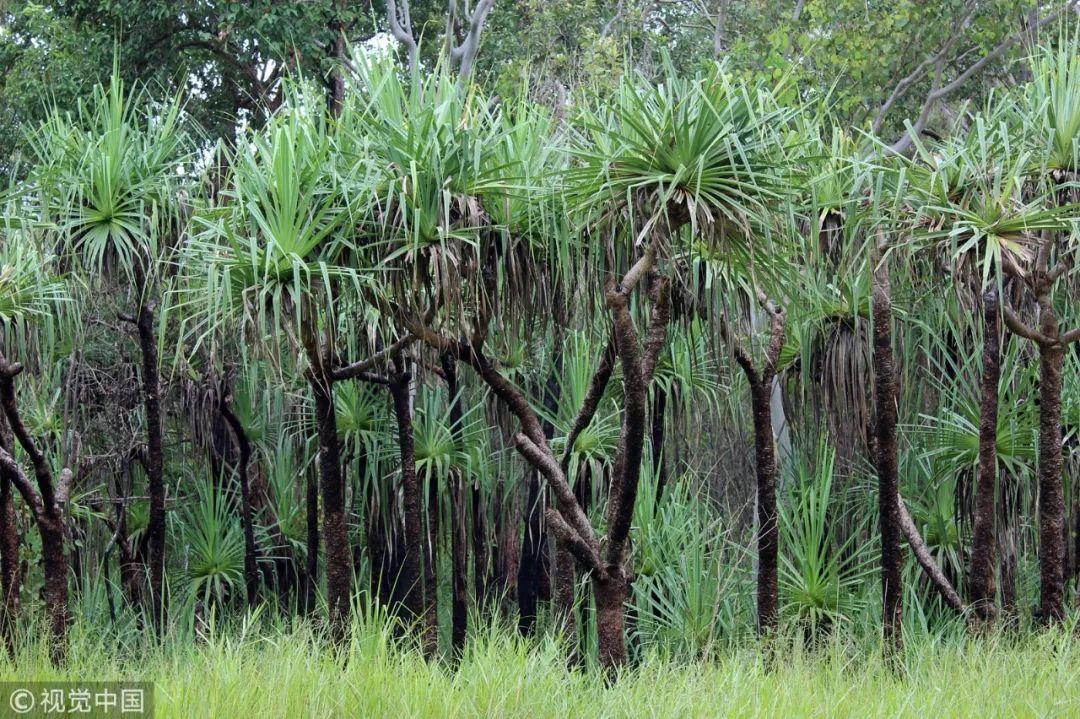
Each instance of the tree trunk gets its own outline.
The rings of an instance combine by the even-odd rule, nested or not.
[[[970,573],[970,601],[980,621],[990,624],[995,615],[996,532],[995,525],[996,512],[997,456],[998,389],[1000,376],[1000,320],[996,290],[990,289],[984,295],[984,327],[983,368],[982,372],[978,469],[975,493],[975,510]]]
[[[875,462],[879,480],[879,506],[881,541],[881,570],[884,648],[887,660],[891,662],[898,660],[903,649],[901,572],[902,568],[897,446],[897,387],[893,358],[891,325],[892,321],[891,293],[887,269],[883,259],[878,259],[878,267],[874,270],[873,303],[872,311],[874,344],[872,360],[875,378]]]
[[[319,440],[319,467],[323,513],[323,532],[325,545],[327,596],[330,634],[334,641],[343,642],[347,637],[350,623],[352,566],[345,512],[345,495],[332,384],[330,380],[316,376],[312,379],[311,386],[315,402],[316,421]]]
[[[451,646],[455,657],[460,657],[466,643],[468,614],[467,593],[468,574],[467,563],[467,530],[466,506],[462,472],[458,469],[453,469],[448,478],[451,500],[452,611]],[[455,444],[459,443],[462,429],[461,399],[456,370],[456,360],[451,353],[442,353],[441,361],[450,401],[449,414]]]
[[[398,581],[403,584],[404,602],[408,621],[418,628],[424,653],[430,657],[437,652],[437,628],[429,625],[430,618],[425,610],[423,579],[421,575],[421,559],[423,536],[420,489],[415,467],[415,452],[409,390],[411,376],[404,367],[401,359],[395,359],[389,385],[392,397],[397,425],[403,496],[404,522],[404,558]]]
[[[658,513],[668,479],[667,465],[664,453],[665,421],[668,394],[665,388],[658,385],[655,389],[652,414],[651,445],[654,478],[656,482],[656,489],[654,513]]]
[[[6,470],[0,468],[0,591],[4,595],[0,604],[0,632],[10,657],[15,658],[15,632],[19,611],[21,584],[21,575],[19,563],[19,544],[17,518],[15,511],[12,478]],[[0,411],[0,447],[10,454],[14,455],[14,440],[4,414]]]
[[[1064,347],[1056,344],[1040,346],[1040,385],[1039,390],[1040,410],[1039,459],[1039,493],[1038,512],[1039,516],[1040,606],[1041,619],[1046,622],[1058,622],[1064,618],[1064,570],[1065,548],[1064,540],[1065,512],[1062,478],[1061,400]],[[1044,314],[1042,332],[1049,337],[1056,337],[1056,319]]]
[[[231,428],[239,450],[237,473],[241,496],[241,517],[245,546],[244,573],[247,602],[249,607],[255,607],[259,602],[258,552],[254,536],[251,498],[248,474],[251,452],[250,443],[246,432],[238,417],[231,411],[223,397],[221,405],[222,415]]]
[[[50,510],[46,510],[48,518],[37,518],[42,544],[42,555],[44,571],[44,585],[42,593],[49,622],[51,636],[50,645],[50,659],[54,665],[61,666],[66,663],[68,641],[67,634],[70,621],[68,603],[68,562],[65,552],[63,519],[55,506]]]
[[[594,600],[596,605],[596,617],[599,663],[608,673],[609,679],[614,677],[614,672],[626,664],[627,658],[624,628],[624,606],[629,597],[629,587],[622,575],[615,574],[605,580],[593,579]]]
[[[771,376],[768,382],[762,380],[751,386],[755,438],[755,453],[757,488],[757,526],[758,564],[757,591],[758,631],[761,636],[769,635],[778,625],[778,552],[779,540],[776,498],[777,467],[772,426],[771,403]]]
[[[41,540],[44,577],[43,597],[49,622],[48,642],[51,662],[58,667],[65,665],[67,657],[69,617],[68,598],[68,562],[65,550],[63,512],[61,506],[66,500],[71,480],[71,473],[66,468],[61,474],[58,483],[54,484],[52,470],[46,457],[34,441],[21,419],[16,400],[14,377],[22,371],[22,365],[10,363],[0,354],[0,405],[13,435],[33,463],[36,487],[31,484],[10,452],[0,446],[0,468],[19,491],[34,517]]]
[[[151,615],[155,631],[159,639],[164,635],[164,590],[166,519],[164,469],[164,430],[160,404],[160,390],[155,322],[155,305],[150,301],[141,305],[136,323],[142,360],[142,377],[147,438],[147,457],[146,468],[148,477],[149,517],[147,529],[149,552]]]
[[[539,471],[533,468],[527,473],[527,493],[525,511],[525,526],[521,544],[521,555],[518,574],[519,630],[523,636],[530,636],[535,630],[538,603],[544,570],[544,551],[547,541],[542,520],[547,503]],[[559,387],[559,377],[562,365],[561,356],[557,356],[544,388],[543,401],[548,416],[554,416],[557,410]],[[545,438],[550,442],[554,435],[554,427],[545,419],[543,426]]]

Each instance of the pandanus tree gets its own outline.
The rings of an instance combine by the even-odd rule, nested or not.
[[[629,560],[630,528],[643,456],[647,394],[665,342],[673,310],[673,293],[694,295],[698,279],[690,271],[686,241],[712,244],[719,253],[736,246],[766,248],[760,228],[768,225],[767,205],[782,198],[776,152],[780,143],[771,130],[786,121],[787,111],[778,108],[763,86],[746,87],[732,82],[720,65],[690,80],[677,79],[670,67],[661,83],[653,84],[638,76],[626,76],[610,106],[581,117],[566,182],[569,201],[579,214],[590,240],[606,239],[610,244],[589,249],[607,259],[599,272],[608,275],[604,294],[613,321],[612,342],[622,375],[623,418],[608,498],[606,551],[599,561],[581,550],[593,546],[594,537],[564,515],[560,533],[592,576],[602,663],[612,667],[625,661],[622,613],[634,572]],[[635,283],[647,276],[651,307],[644,345],[639,345],[629,300]],[[764,526],[766,555],[775,529],[775,513]],[[610,274],[630,264],[619,282]],[[771,568],[774,586],[775,556]]]
[[[189,207],[183,169],[190,160],[189,147],[182,128],[183,107],[178,97],[159,104],[141,91],[127,92],[115,68],[109,87],[99,87],[70,114],[56,109],[30,139],[32,168],[26,188],[33,194],[43,223],[50,228],[48,240],[62,264],[82,271],[91,292],[99,292],[112,282],[130,305],[117,313],[120,319],[136,328],[141,359],[142,396],[146,426],[146,469],[150,507],[148,534],[149,593],[152,622],[159,635],[163,631],[165,591],[166,501],[164,426],[159,375],[158,301],[176,250],[186,229]]]
[[[763,104],[759,89],[736,86],[719,67],[690,80],[679,80],[671,73],[657,86],[634,74],[624,79],[611,107],[586,112],[578,119],[570,169],[565,174],[566,194],[581,220],[592,272],[605,279],[603,298],[612,317],[611,352],[602,358],[596,374],[595,393],[591,386],[565,445],[569,450],[574,444],[573,432],[587,427],[616,362],[622,371],[622,425],[608,492],[604,548],[569,485],[563,465],[558,463],[526,413],[519,415],[523,430],[516,439],[518,450],[544,474],[556,496],[556,508],[548,512],[549,525],[556,538],[590,575],[594,595],[601,664],[611,669],[625,663],[624,612],[634,574],[630,561],[630,531],[643,459],[648,391],[663,348],[672,311],[672,292],[691,285],[686,277],[677,277],[683,232],[700,239],[753,241],[752,224],[764,214],[764,203],[775,194],[775,166],[768,161],[773,142],[767,128],[784,114]],[[650,311],[644,341],[639,337],[630,303],[635,286],[647,278]]]
[[[62,286],[48,272],[51,257],[39,251],[33,238],[22,235],[20,230],[8,230],[0,243],[0,534],[0,588],[4,594],[0,614],[0,626],[7,649],[14,656],[14,631],[19,612],[19,597],[22,582],[14,491],[21,496],[32,517],[40,536],[44,581],[42,592],[48,624],[47,644],[52,661],[59,665],[66,661],[70,617],[68,602],[68,561],[66,552],[64,511],[73,475],[66,467],[57,474],[55,457],[50,457],[51,448],[35,435],[23,418],[16,392],[16,379],[25,369],[23,363],[8,358],[8,353],[35,346],[27,341],[36,325],[53,322],[62,315],[58,304],[66,298]],[[18,457],[17,446],[32,466],[33,482]]]
[[[998,468],[999,386],[1001,379],[1001,299],[1008,289],[1005,285],[1010,271],[1025,264],[1041,234],[1060,233],[1069,229],[1069,207],[1055,206],[1054,195],[1027,182],[1025,177],[1033,157],[1000,109],[976,116],[968,132],[928,148],[919,141],[913,176],[920,177],[913,189],[921,199],[912,240],[916,247],[927,246],[948,266],[956,293],[981,296],[983,341],[975,502],[968,597],[980,621],[992,622],[996,612],[996,531],[995,527]]]
[[[1058,622],[1065,617],[1066,547],[1065,507],[1062,468],[1062,375],[1067,347],[1080,339],[1080,326],[1063,330],[1059,316],[1060,287],[1069,283],[1075,259],[1077,231],[1073,223],[1066,229],[1058,227],[1031,228],[1038,233],[1014,262],[1003,263],[1002,269],[1024,287],[1037,309],[1038,324],[1029,324],[1015,308],[1002,304],[1004,322],[1011,332],[1035,343],[1039,352],[1039,397],[1040,419],[1038,459],[1039,509],[1040,613],[1043,622]],[[1032,60],[1033,81],[1027,88],[1021,103],[1026,139],[1033,154],[1030,182],[1041,192],[1053,195],[1052,208],[1071,215],[1076,207],[1069,202],[1076,180],[1080,148],[1080,63],[1076,40],[1060,39],[1058,47],[1041,50]]]
[[[187,245],[185,263],[187,284],[178,295],[178,301],[193,317],[190,330],[197,348],[208,342],[213,357],[237,320],[250,347],[264,353],[283,372],[290,372],[306,382],[313,401],[321,500],[323,540],[326,548],[327,599],[331,636],[341,641],[348,633],[352,598],[352,561],[345,514],[345,493],[334,389],[335,383],[363,375],[394,349],[351,363],[345,361],[340,336],[353,318],[363,315],[357,304],[362,273],[355,268],[366,263],[350,214],[350,197],[364,197],[366,174],[364,165],[351,165],[344,173],[334,128],[325,118],[321,108],[297,92],[265,128],[239,147],[220,205],[196,216],[197,233]],[[308,501],[308,520],[313,522],[320,508],[317,502]],[[308,543],[309,569],[318,566],[309,560],[319,547]]]

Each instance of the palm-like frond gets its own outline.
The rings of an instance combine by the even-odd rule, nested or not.
[[[153,274],[162,258],[163,250],[177,242],[176,231],[185,201],[182,190],[183,178],[179,173],[191,157],[182,123],[183,107],[178,96],[163,104],[154,103],[140,91],[127,92],[115,68],[109,87],[96,86],[90,99],[80,101],[74,114],[55,109],[29,140],[34,163],[28,187],[35,191],[44,220],[54,227],[57,251],[74,254],[89,270],[99,273],[115,268],[135,279]]]
[[[639,238],[662,218],[686,219],[699,231],[733,226],[750,236],[750,226],[762,221],[768,203],[783,195],[782,174],[772,152],[779,144],[770,131],[790,117],[790,112],[776,107],[765,87],[747,87],[734,83],[719,64],[706,74],[686,81],[671,71],[656,85],[637,73],[625,76],[611,105],[585,112],[578,122],[578,132],[570,151],[576,161],[565,175],[570,205],[590,222],[631,228]]]

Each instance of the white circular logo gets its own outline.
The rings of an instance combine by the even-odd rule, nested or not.
[[[17,714],[25,714],[32,710],[35,704],[34,694],[30,689],[20,688],[13,691],[9,699],[10,708]]]

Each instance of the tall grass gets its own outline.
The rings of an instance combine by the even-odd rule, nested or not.
[[[601,673],[567,668],[564,650],[554,637],[523,641],[507,626],[493,626],[473,637],[459,665],[425,661],[419,652],[394,641],[387,623],[370,613],[358,620],[348,651],[332,652],[307,623],[288,627],[268,617],[217,627],[211,618],[201,631],[175,635],[160,645],[147,641],[117,641],[117,634],[83,622],[76,626],[68,669],[52,669],[43,646],[33,642],[25,646],[18,664],[0,659],[0,681],[148,679],[156,683],[156,717],[344,717],[519,717],[912,716],[1075,716],[1080,710],[1080,653],[1064,631],[1013,639],[1003,634],[969,639],[962,631],[914,637],[909,643],[904,673],[893,673],[882,664],[872,640],[839,633],[809,649],[797,639],[781,639],[769,666],[753,642],[726,648],[709,658],[687,663],[650,652],[615,683],[606,684]]]

